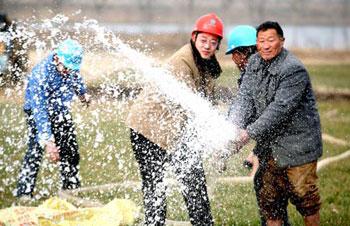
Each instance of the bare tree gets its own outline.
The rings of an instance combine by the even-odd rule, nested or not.
[[[4,7],[4,0],[0,0],[0,11],[2,11],[5,7]],[[1,12],[0,12],[1,13]]]
[[[289,4],[290,11],[292,12],[292,16],[291,21],[293,25],[299,25],[300,21],[303,17],[303,10],[305,1],[303,0],[293,0],[295,1],[290,1]]]
[[[342,3],[342,11],[341,15],[343,19],[343,21],[347,21],[347,18],[349,14],[350,8],[349,0],[343,0]],[[345,44],[345,48],[348,49],[350,48],[349,40],[349,36],[347,31],[348,27],[346,24],[343,27],[343,33]]]
[[[230,7],[234,1],[235,0],[222,0],[221,3],[221,8],[222,12],[229,12]]]
[[[250,14],[251,15],[250,18],[252,18],[251,21],[254,25],[255,24],[264,20],[265,18],[266,10],[265,6],[266,4],[266,0],[265,1],[255,0],[252,0],[248,1],[248,6]]]
[[[57,12],[55,13],[60,12],[62,11],[63,3],[64,0],[53,0],[52,3],[54,7],[54,11],[55,11]]]
[[[292,35],[292,42],[293,46],[297,46],[298,44],[298,30],[297,32],[298,27],[302,21],[300,21],[304,18],[304,14],[305,0],[295,0],[289,2],[289,7],[288,7],[292,13],[291,20],[290,20],[292,24],[294,27]]]
[[[97,11],[98,15],[101,11],[104,5],[104,1],[99,0],[95,0],[94,3],[94,9]]]
[[[195,0],[190,0],[188,1],[187,10],[187,22],[191,21],[192,19],[193,13],[195,9]]]
[[[146,22],[152,22],[153,20],[153,9],[154,1],[152,0],[138,0],[138,7],[143,15],[145,15],[144,20]]]

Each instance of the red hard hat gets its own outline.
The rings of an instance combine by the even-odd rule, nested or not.
[[[192,34],[195,32],[203,32],[212,34],[221,37],[219,38],[223,38],[223,23],[219,17],[215,14],[214,13],[210,13],[200,17],[196,22],[192,32]]]

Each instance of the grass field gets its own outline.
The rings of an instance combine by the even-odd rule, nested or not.
[[[75,103],[73,110],[77,129],[81,155],[81,167],[82,186],[88,186],[119,182],[130,180],[139,180],[138,168],[131,151],[128,137],[129,133],[123,122],[128,103],[123,103],[116,101],[96,101],[88,110]],[[10,95],[4,95],[3,90],[0,100],[0,208],[10,207],[14,199],[11,193],[15,187],[16,179],[26,147],[26,127],[22,110],[20,93],[14,92]],[[259,225],[258,213],[252,184],[229,184],[219,183],[214,179],[221,175],[207,167],[208,183],[214,218],[217,225]],[[350,220],[350,179],[350,167],[349,158],[322,169],[319,173],[319,181],[322,199],[321,225],[347,225]],[[350,141],[350,102],[346,100],[327,100],[318,102],[321,118],[323,132],[345,141]],[[327,87],[337,89],[350,89],[350,65],[308,65],[314,88]],[[49,196],[57,194],[59,183],[57,168],[45,158],[38,178],[36,194],[38,198],[36,205]],[[83,198],[97,199],[105,204],[115,197],[130,198],[142,207],[141,191],[136,188],[118,188],[102,193],[93,192],[81,194]],[[168,218],[175,220],[188,220],[182,199],[177,189],[170,189],[168,201]],[[242,176],[248,173],[241,165],[242,160],[250,150],[246,148],[239,154],[232,157],[224,176]],[[223,86],[234,87],[238,73],[231,68],[224,68],[224,73],[218,82]],[[345,146],[324,142],[324,154],[322,158],[336,155],[350,149],[350,145]],[[289,207],[290,219],[293,225],[302,225],[301,218],[294,208]]]

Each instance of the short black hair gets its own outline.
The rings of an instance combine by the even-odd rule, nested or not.
[[[267,21],[261,24],[257,27],[257,36],[260,31],[265,31],[269,29],[275,29],[278,35],[282,38],[284,38],[283,30],[282,29],[278,22],[272,21]]]

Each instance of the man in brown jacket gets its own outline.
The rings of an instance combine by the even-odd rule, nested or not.
[[[144,199],[145,219],[145,225],[165,225],[166,207],[165,187],[163,181],[165,165],[167,162],[174,168],[177,179],[182,184],[182,192],[189,214],[190,220],[193,225],[214,225],[211,213],[205,178],[200,153],[189,148],[184,134],[189,134],[186,130],[187,116],[185,110],[178,105],[168,100],[154,89],[144,89],[132,106],[126,122],[131,129],[131,144],[137,161],[139,165],[142,179],[142,187]],[[215,56],[215,52],[219,47],[223,34],[223,23],[215,14],[211,13],[203,16],[198,19],[192,32],[191,41],[175,53],[169,60],[169,66],[175,78],[184,83],[195,93],[209,100],[213,100],[214,81],[221,73],[221,68]]]

